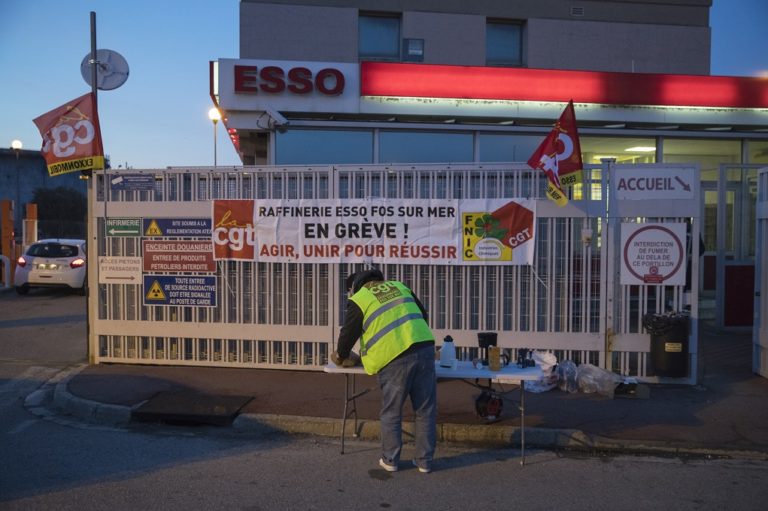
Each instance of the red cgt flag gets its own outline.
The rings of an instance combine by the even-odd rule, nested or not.
[[[35,123],[43,138],[42,152],[47,164],[50,177],[70,172],[95,170],[104,168],[104,154],[98,118],[93,93],[88,93],[34,119]]]
[[[577,129],[573,101],[571,99],[552,130],[529,159],[528,163],[531,168],[543,170],[547,176],[548,180],[547,196],[560,206],[564,206],[568,201],[563,190],[564,186],[570,186],[581,181],[582,163],[580,145]]]

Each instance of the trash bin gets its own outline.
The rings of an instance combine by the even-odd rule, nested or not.
[[[688,351],[689,318],[688,314],[680,312],[664,314],[646,314],[643,318],[643,326],[651,334],[651,356],[652,370],[651,374],[664,377],[688,377],[688,365],[689,355]]]

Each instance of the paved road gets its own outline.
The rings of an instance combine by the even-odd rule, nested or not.
[[[425,476],[407,465],[408,447],[399,473],[391,474],[377,468],[377,444],[354,441],[341,457],[336,439],[289,437],[278,434],[244,434],[230,428],[156,426],[143,424],[120,428],[89,425],[46,408],[50,401],[51,382],[67,368],[85,361],[84,298],[48,290],[17,298],[14,292],[0,294],[0,509],[109,509],[115,511],[141,509],[185,510],[202,509],[316,509],[357,510],[362,508],[433,509],[588,509],[762,510],[768,496],[768,462],[700,458],[598,457],[540,451],[528,452],[526,467],[520,466],[518,449],[483,450],[440,445],[434,473]]]
[[[0,371],[7,371],[16,365],[19,369],[33,365],[41,365],[60,368],[85,362],[87,358],[86,331],[86,298],[67,291],[51,289],[34,289],[25,296],[18,296],[14,291],[0,291]],[[9,374],[2,372],[0,378],[6,378]]]

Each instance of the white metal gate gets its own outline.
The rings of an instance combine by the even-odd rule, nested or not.
[[[661,310],[670,297],[675,307],[682,307],[683,289],[639,290],[645,300],[639,310],[628,304],[635,291],[612,287],[610,260],[615,256],[615,238],[610,234],[614,219],[608,215],[608,182],[610,163],[584,168],[584,184],[574,187],[570,204],[562,209],[545,198],[543,174],[523,164],[229,168],[185,168],[96,172],[89,195],[89,257],[142,257],[142,235],[115,237],[105,231],[108,218],[209,218],[213,199],[390,198],[406,199],[447,198],[455,199],[531,197],[537,200],[536,253],[534,266],[469,266],[385,265],[382,269],[387,277],[401,280],[414,289],[430,311],[430,322],[438,342],[448,333],[470,356],[477,345],[477,332],[498,331],[499,344],[506,348],[553,349],[560,359],[587,362],[631,375],[646,376],[646,354],[649,342],[636,317],[645,310]],[[215,277],[218,300],[215,307],[144,305],[142,284],[100,282],[96,263],[89,266],[89,341],[92,362],[280,368],[316,370],[325,364],[343,318],[343,281],[354,265],[218,261]],[[111,181],[128,174],[150,176],[155,180],[152,190],[116,190]],[[668,216],[654,204],[635,219]]]
[[[768,254],[768,167],[758,171],[758,189],[756,215],[756,253],[754,318],[753,339],[753,372],[764,377],[768,377],[768,319],[768,299],[768,266],[766,262],[766,254]]]
[[[691,165],[652,164],[622,165],[608,162],[606,171],[610,172],[611,196],[609,200],[605,244],[610,247],[607,258],[606,305],[606,326],[607,350],[610,355],[607,367],[621,374],[634,374],[650,381],[662,380],[648,374],[650,358],[650,336],[643,326],[643,317],[647,314],[662,314],[670,312],[683,312],[690,315],[690,329],[688,341],[688,372],[687,383],[695,383],[698,367],[698,280],[700,225],[700,182],[698,167]],[[620,241],[621,225],[648,224],[685,224],[686,239],[681,241],[685,243],[688,283],[681,285],[656,285],[652,284],[624,285],[620,283],[619,268],[623,248]],[[623,174],[641,175],[655,169],[674,172],[688,171],[690,191],[684,199],[668,200],[653,198],[644,198],[628,200],[617,197],[616,186]],[[672,186],[676,183],[661,182],[661,186]]]

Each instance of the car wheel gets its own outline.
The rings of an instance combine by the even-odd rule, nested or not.
[[[28,293],[29,289],[28,285],[24,284],[24,285],[15,287],[17,294],[21,295],[25,295]]]
[[[86,296],[86,288],[85,284],[81,287],[76,289],[77,294],[80,296]]]

